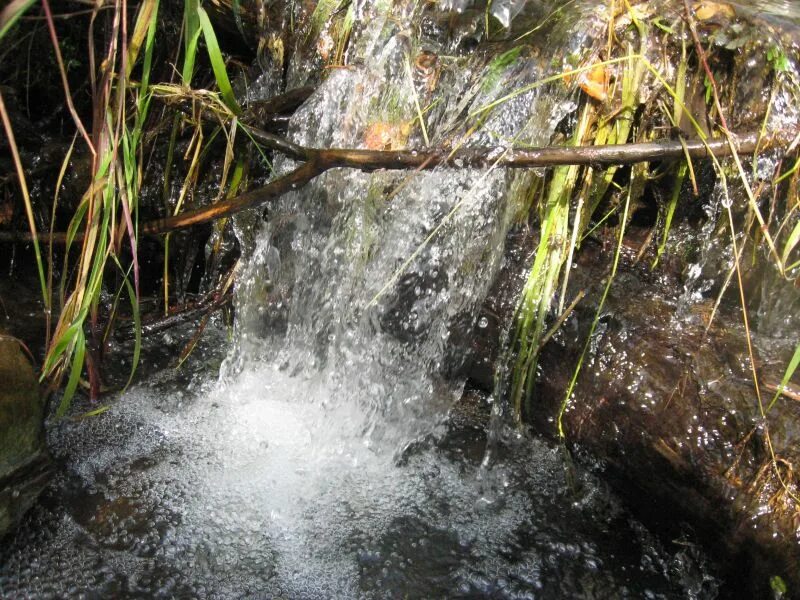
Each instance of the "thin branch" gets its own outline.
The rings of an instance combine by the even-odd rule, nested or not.
[[[302,187],[317,176],[326,170],[312,160],[285,175],[274,180],[260,188],[202,208],[188,211],[169,217],[149,222],[140,227],[140,234],[151,235],[157,235],[212,221],[232,215],[249,208],[260,206],[272,199]]]
[[[158,235],[223,218],[247,209],[260,206],[272,199],[302,187],[317,176],[332,168],[351,168],[365,171],[386,170],[430,170],[437,167],[460,168],[483,168],[495,163],[500,167],[521,169],[567,165],[623,165],[654,161],[681,159],[687,155],[693,159],[729,156],[735,150],[743,155],[754,152],[757,146],[762,150],[788,143],[788,134],[779,133],[760,139],[757,132],[732,137],[732,145],[728,139],[702,140],[664,140],[647,143],[575,147],[559,146],[507,151],[502,148],[466,148],[454,152],[443,149],[427,151],[378,151],[355,149],[316,149],[299,146],[277,136],[260,132],[258,136],[259,141],[269,148],[307,161],[298,168],[260,188],[214,204],[143,224],[140,228],[140,235]],[[0,231],[0,242],[30,241],[31,233]],[[51,236],[54,243],[63,243],[66,238],[65,233],[56,233]],[[51,240],[50,234],[38,234],[39,239]]]
[[[571,165],[597,166],[610,165],[623,165],[662,160],[678,159],[684,156],[684,147],[680,140],[661,140],[656,142],[594,146],[558,146],[511,150],[498,160],[505,148],[468,148],[452,152],[440,149],[429,151],[377,151],[350,149],[306,150],[321,163],[325,170],[336,167],[354,168],[367,171],[382,169],[431,169],[441,166],[456,168],[472,167],[477,168],[487,167],[496,162],[498,167],[522,169]],[[732,154],[726,139],[706,141],[692,140],[685,143],[688,154],[693,158],[723,157]],[[750,153],[754,151],[758,140],[758,133],[750,133],[736,138],[735,147],[739,153]],[[768,139],[773,146],[783,142],[783,136],[775,135]]]
[[[217,297],[213,295],[203,301],[174,312],[165,317],[142,323],[142,334],[153,334],[160,333],[193,320],[213,313],[230,303],[233,297],[232,293],[228,292]],[[115,331],[115,338],[120,341],[132,340],[135,335],[133,323],[129,323]]]

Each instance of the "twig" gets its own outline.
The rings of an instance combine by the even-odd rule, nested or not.
[[[800,402],[800,388],[789,384],[783,387],[776,383],[770,382],[769,381],[763,384],[768,391],[778,393],[783,396],[792,400]]]
[[[257,123],[262,127],[267,123],[271,122],[277,118],[292,113],[307,100],[316,89],[313,85],[293,89],[264,101],[255,101],[250,103],[242,115],[242,121],[250,123]]]
[[[352,168],[364,171],[417,169],[428,170],[438,167],[461,168],[481,168],[496,163],[498,167],[522,169],[568,165],[622,165],[653,161],[680,159],[687,155],[694,159],[729,156],[734,151],[743,154],[754,152],[758,143],[760,150],[788,143],[788,134],[777,133],[760,140],[758,132],[732,137],[733,144],[728,139],[702,140],[663,140],[646,143],[574,147],[560,146],[508,151],[502,148],[468,148],[453,152],[443,149],[424,151],[407,150],[399,151],[378,151],[354,149],[316,149],[299,146],[278,136],[261,131],[259,141],[269,148],[306,162],[296,169],[260,188],[212,205],[145,223],[139,229],[140,235],[157,235],[216,220],[265,203],[290,191],[297,190],[322,173],[332,168]],[[30,232],[0,232],[0,242],[31,241]],[[53,233],[52,243],[65,243],[66,233]],[[51,240],[50,234],[38,234],[39,239]]]
[[[213,296],[202,301],[166,316],[142,324],[142,334],[156,334],[178,326],[192,320],[215,312],[230,303],[232,299],[232,293],[228,292],[217,297]],[[120,341],[128,340],[134,337],[133,327],[127,325],[115,331],[115,337]]]

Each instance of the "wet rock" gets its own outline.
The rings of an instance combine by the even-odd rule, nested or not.
[[[730,592],[745,590],[754,597],[768,597],[771,577],[781,576],[793,594],[800,592],[800,507],[797,502],[798,485],[792,466],[800,464],[800,402],[780,398],[763,420],[753,384],[746,336],[735,313],[719,315],[705,334],[710,303],[683,307],[656,285],[629,271],[618,275],[602,314],[563,421],[566,438],[579,455],[596,462],[648,524],[654,524],[670,535],[682,520],[693,527],[720,558]],[[597,308],[587,303],[571,318],[560,335],[542,351],[541,373],[531,418],[535,430],[555,437],[556,421],[564,396]],[[777,340],[755,338],[755,356],[761,382],[779,381],[788,356],[776,350]],[[768,404],[772,395],[762,387],[762,403]]]
[[[43,427],[44,411],[44,402],[39,392],[37,380],[33,368],[23,353],[18,342],[0,331],[0,436],[0,538],[17,524],[26,511],[31,507],[49,479],[50,463],[45,447]]]
[[[469,339],[469,359],[465,367],[465,373],[473,385],[486,392],[493,392],[495,374],[501,354],[501,341],[513,318],[519,295],[525,282],[527,265],[535,249],[536,237],[526,228],[515,228],[510,231],[505,241],[506,249],[500,270],[486,298]]]
[[[647,525],[676,540],[687,523],[717,557],[727,585],[722,597],[771,597],[771,579],[777,576],[788,585],[789,597],[800,592],[800,513],[796,466],[800,464],[800,401],[781,397],[763,419],[754,388],[747,341],[737,304],[723,305],[706,334],[706,327],[714,299],[691,304],[680,302],[682,265],[665,261],[657,272],[650,269],[651,260],[635,260],[640,251],[635,234],[625,240],[619,272],[605,304],[563,422],[567,443],[582,461],[599,469]],[[607,273],[607,256],[601,240],[585,244],[571,277],[572,290],[587,289],[586,297],[541,353],[538,384],[529,420],[534,431],[556,439],[558,413],[594,317]],[[476,332],[469,375],[473,385],[491,392],[499,354],[501,334],[513,319],[515,299],[524,281],[524,262],[530,246],[525,235],[509,238],[506,262],[482,311],[483,328]],[[796,340],[756,335],[752,340],[764,407],[771,401],[776,383],[780,381]]]

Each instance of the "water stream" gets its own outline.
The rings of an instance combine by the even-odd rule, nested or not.
[[[1,597],[92,597],[335,598],[475,597],[498,598],[711,598],[718,586],[713,567],[689,536],[668,548],[627,513],[601,480],[579,468],[567,472],[560,448],[502,426],[489,465],[484,462],[491,399],[464,394],[463,368],[470,331],[479,326],[478,312],[503,259],[503,244],[517,208],[515,190],[521,174],[492,170],[438,170],[421,174],[333,171],[273,204],[263,226],[251,215],[236,219],[244,254],[236,294],[237,319],[232,342],[219,324],[209,333],[190,372],[160,374],[128,391],[103,415],[52,427],[50,443],[63,469],[9,546],[0,550]],[[289,137],[308,146],[361,146],[375,122],[386,146],[421,146],[425,141],[418,130],[411,138],[403,125],[416,119],[425,84],[410,58],[423,51],[440,55],[439,100],[426,115],[426,135],[432,145],[456,142],[462,133],[463,115],[501,96],[510,83],[519,88],[548,72],[554,56],[524,56],[487,83],[488,60],[464,55],[465,32],[414,26],[411,14],[393,12],[387,4],[358,2],[350,68],[333,71],[292,119]],[[496,110],[467,144],[503,146],[511,140],[543,146],[575,105],[565,85],[535,88]],[[592,42],[602,23],[582,4],[542,37],[540,47],[558,48],[559,57]],[[497,2],[510,22],[525,2]],[[291,85],[305,82],[302,64],[290,65]],[[289,160],[274,164],[279,174],[293,167]]]

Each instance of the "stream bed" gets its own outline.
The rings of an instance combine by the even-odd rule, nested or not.
[[[61,424],[51,432],[51,445],[62,468],[40,503],[0,553],[0,595],[4,597],[414,598],[435,597],[492,598],[714,598],[718,583],[712,566],[690,537],[662,542],[633,518],[599,479],[565,462],[561,449],[541,440],[501,432],[490,465],[485,464],[487,405],[477,395],[445,419],[436,430],[402,449],[373,446],[364,435],[364,417],[350,405],[326,406],[332,393],[324,379],[292,376],[268,363],[226,382],[204,373],[178,379],[171,371],[131,390],[101,416]],[[211,343],[201,350],[213,355]]]

